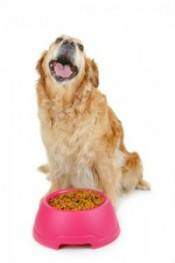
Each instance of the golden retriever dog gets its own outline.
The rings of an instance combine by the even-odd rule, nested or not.
[[[40,77],[37,84],[37,92],[39,111],[39,116],[41,124],[42,137],[46,150],[48,158],[48,165],[40,168],[47,173],[51,183],[50,193],[60,188],[66,188],[70,187],[99,189],[105,192],[114,206],[119,195],[123,192],[127,192],[134,189],[138,189],[149,190],[149,184],[143,180],[141,159],[136,152],[129,153],[124,145],[124,137],[122,125],[120,121],[110,107],[108,106],[106,97],[98,90],[99,80],[97,64],[86,56],[83,45],[78,39],[66,36],[61,36],[52,43],[48,50],[43,53],[37,65],[37,69],[39,73]]]

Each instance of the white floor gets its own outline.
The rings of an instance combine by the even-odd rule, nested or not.
[[[131,262],[138,263],[158,262],[163,263],[175,263],[175,125],[174,117],[175,109],[175,4],[174,0],[139,0],[79,1],[33,1],[8,1],[0,2],[0,29],[2,38],[0,42],[0,67],[1,85],[0,89],[1,139],[2,158],[7,152],[8,162],[1,161],[1,177],[0,192],[5,200],[1,206],[3,212],[0,217],[0,239],[4,245],[8,233],[3,223],[8,224],[9,240],[8,251],[1,246],[0,261],[7,262],[4,258],[7,251],[9,258],[9,263],[58,262],[86,263],[99,261],[125,263]],[[135,192],[120,199],[117,212],[121,228],[121,233],[118,239],[108,246],[95,250],[88,248],[66,248],[56,251],[41,246],[32,239],[32,230],[34,219],[40,199],[48,190],[49,184],[44,175],[37,173],[37,166],[45,162],[45,154],[40,137],[35,94],[35,83],[38,76],[35,71],[35,64],[42,50],[47,49],[50,42],[63,33],[79,37],[83,40],[88,55],[97,61],[100,69],[100,88],[107,96],[110,104],[122,121],[125,129],[125,140],[129,150],[137,150],[143,159],[145,179],[149,180],[153,189],[149,192]],[[9,171],[8,183],[6,175]],[[8,221],[5,216],[9,212]],[[6,205],[9,198],[9,206]]]

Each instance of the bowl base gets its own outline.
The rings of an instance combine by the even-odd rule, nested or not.
[[[65,246],[87,246],[96,249],[94,248],[99,248],[108,244],[115,240],[119,235],[120,233],[120,229],[117,229],[116,232],[104,237],[97,237],[92,235],[82,236],[58,236],[53,240],[44,239],[34,228],[33,235],[34,239],[38,242],[43,245],[54,249],[58,249]]]

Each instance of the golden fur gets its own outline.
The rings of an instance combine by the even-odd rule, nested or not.
[[[39,111],[39,116],[41,124],[42,138],[47,151],[48,161],[48,166],[41,167],[42,171],[47,172],[51,183],[51,187],[50,191],[54,191],[59,188],[78,187],[94,188],[103,190],[111,200],[114,205],[120,193],[129,191],[136,188],[147,190],[150,186],[142,178],[142,166],[140,158],[137,153],[129,153],[124,146],[122,124],[108,105],[106,97],[97,89],[98,85],[98,70],[94,61],[86,57],[84,51],[82,54],[85,62],[80,72],[74,79],[61,84],[56,82],[49,73],[47,66],[48,60],[55,44],[52,44],[48,51],[43,53],[38,63],[37,67],[40,77],[37,86],[37,92]]]

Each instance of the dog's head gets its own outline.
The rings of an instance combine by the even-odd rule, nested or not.
[[[96,64],[91,60],[87,58],[84,51],[84,47],[80,40],[66,36],[61,36],[54,41],[49,48],[49,50],[44,52],[38,63],[37,68],[42,78],[47,78],[54,86],[59,87],[65,87],[75,85],[81,82],[87,73],[89,78],[94,86],[98,86],[98,70]]]

